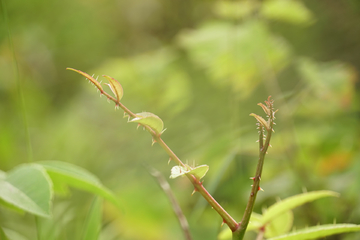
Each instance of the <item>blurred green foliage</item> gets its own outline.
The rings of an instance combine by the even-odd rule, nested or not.
[[[123,103],[134,112],[149,111],[161,117],[167,129],[162,137],[181,159],[191,165],[207,164],[211,167],[203,182],[229,213],[239,221],[245,207],[251,183],[248,179],[254,174],[257,155],[257,134],[254,120],[247,116],[252,112],[260,113],[257,103],[272,95],[279,110],[270,151],[265,163],[261,187],[266,191],[258,195],[255,211],[259,213],[263,207],[273,204],[276,198],[285,198],[303,191],[327,189],[341,193],[341,198],[320,200],[294,211],[294,224],[298,229],[310,224],[339,222],[360,223],[360,190],[359,91],[360,48],[359,41],[360,3],[356,0],[343,1],[281,0],[248,1],[154,0],[74,1],[1,1],[0,51],[0,169],[6,171],[23,162],[43,160],[56,160],[73,163],[85,168],[99,177],[106,186],[116,192],[124,208],[122,213],[105,202],[103,229],[99,239],[183,239],[182,233],[166,197],[143,166],[144,162],[158,169],[166,176],[170,175],[167,155],[156,144],[151,148],[151,136],[122,119],[122,114],[98,95],[92,86],[76,74],[64,70],[68,66],[98,75],[106,74],[118,80],[124,88]],[[56,232],[58,239],[78,239],[93,199],[89,194],[73,189],[71,197],[55,197],[53,220],[61,231],[44,220],[37,224],[33,216],[26,214],[22,215],[0,207],[0,223],[6,233],[17,239],[35,239],[37,225],[48,231]],[[188,181],[182,178],[169,181],[189,221],[195,239],[215,239],[220,229],[221,219],[198,195],[190,196],[193,189]],[[327,239],[355,239],[360,235],[350,234]]]

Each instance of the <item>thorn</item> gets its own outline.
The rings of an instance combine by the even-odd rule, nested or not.
[[[270,143],[269,146],[270,147],[272,148],[272,145]]]
[[[224,218],[221,224],[221,227],[224,225],[225,221]]]
[[[107,102],[110,103],[110,98],[107,98]]]
[[[263,191],[264,193],[264,191],[259,185],[258,190],[259,191]]]
[[[274,123],[273,121],[273,125],[276,125],[275,121]]]
[[[137,129],[142,125],[140,124],[138,124],[137,127]]]
[[[145,127],[143,127],[143,130],[145,130]]]
[[[168,161],[168,165],[169,165],[172,159],[171,156]]]
[[[276,132],[275,131],[272,127],[272,132]]]
[[[260,142],[258,141],[260,140],[256,140],[256,143]]]
[[[156,140],[152,139],[152,143],[151,146],[153,146],[156,142]]]
[[[197,192],[196,188],[195,188],[192,193],[191,195],[192,197],[195,193],[196,192]]]
[[[250,177],[251,180],[255,180],[255,177]]]
[[[162,130],[160,134],[161,135],[168,129],[166,128]]]

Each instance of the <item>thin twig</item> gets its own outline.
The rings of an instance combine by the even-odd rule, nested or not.
[[[185,236],[185,239],[189,240],[193,240],[192,239],[187,220],[180,207],[174,195],[171,190],[169,183],[168,183],[160,172],[153,168],[149,166],[145,165],[151,175],[155,177],[160,186],[163,190],[167,196],[171,204],[175,214],[177,217],[179,221],[181,227]]]
[[[267,127],[263,126],[260,121],[259,124],[259,160],[257,166],[256,172],[254,177],[252,177],[253,183],[251,191],[249,198],[242,220],[239,225],[239,228],[235,231],[233,231],[233,240],[242,240],[245,234],[253,209],[258,191],[261,190],[260,185],[261,178],[262,172],[265,156],[270,145],[270,141],[273,130],[273,122],[275,118],[273,108],[273,101],[269,97],[267,101],[265,101],[267,105],[269,113],[268,115],[269,121]],[[265,129],[267,133],[265,141],[265,144],[263,140]]]

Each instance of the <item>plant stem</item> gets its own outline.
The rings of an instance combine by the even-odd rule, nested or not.
[[[242,219],[237,230],[233,232],[233,240],[242,240],[244,237],[253,209],[258,191],[261,190],[260,185],[261,178],[264,162],[265,156],[270,145],[270,139],[271,139],[274,116],[272,106],[272,102],[269,97],[268,99],[270,114],[268,115],[269,119],[269,128],[267,131],[267,135],[264,144],[264,130],[266,129],[261,123],[257,124],[259,125],[259,159],[255,175],[252,179],[253,183],[251,191],[247,205]]]
[[[222,217],[224,223],[228,225],[231,230],[233,231],[237,230],[239,225],[222,207],[212,196],[206,189],[200,181],[196,179],[196,177],[190,174],[185,174],[193,185],[195,190],[195,192],[199,192],[217,213]],[[170,159],[175,161],[175,162],[183,167],[188,168],[163,140],[160,134],[158,134],[149,127],[145,125],[141,125],[152,135],[154,141],[158,143],[165,151],[169,155]],[[127,113],[131,117],[136,117],[136,115],[127,108],[115,98],[107,93],[101,89],[99,89],[101,94],[105,95],[108,99],[112,101],[118,106],[123,109],[125,113]]]

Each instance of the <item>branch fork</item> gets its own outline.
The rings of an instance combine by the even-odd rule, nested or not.
[[[66,68],[80,74],[87,78],[100,92],[100,96],[105,95],[107,100],[115,103],[115,109],[121,108],[124,112],[124,118],[128,117],[128,122],[136,122],[145,129],[152,135],[152,145],[158,143],[165,151],[169,156],[169,163],[172,159],[177,165],[172,168],[170,178],[174,178],[183,175],[187,177],[194,186],[194,191],[191,193],[199,192],[211,206],[221,216],[223,223],[227,224],[233,233],[233,239],[242,240],[246,230],[252,212],[256,197],[258,191],[263,191],[260,185],[261,176],[265,155],[270,144],[270,140],[273,128],[276,111],[273,110],[273,101],[270,96],[265,103],[258,104],[264,111],[267,116],[267,120],[254,113],[250,114],[258,121],[259,137],[259,160],[256,171],[255,177],[252,177],[253,183],[248,203],[245,210],[241,223],[236,222],[210,194],[203,185],[202,179],[210,168],[206,165],[202,165],[195,168],[183,163],[180,159],[166,144],[160,136],[164,132],[162,120],[154,114],[145,112],[135,114],[123,105],[120,101],[123,96],[123,89],[120,83],[113,78],[106,75],[102,76],[109,81],[108,85],[115,96],[114,97],[104,91],[101,84],[95,79],[87,73],[71,68]],[[266,129],[267,135],[263,135]]]

